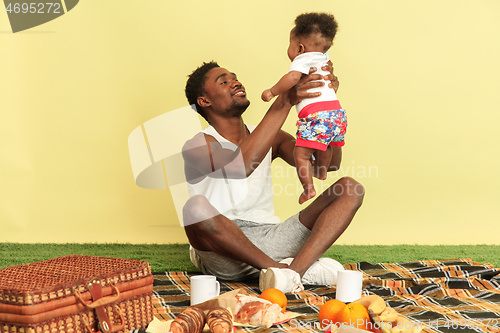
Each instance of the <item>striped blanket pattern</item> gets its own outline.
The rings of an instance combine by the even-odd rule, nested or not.
[[[398,263],[379,263],[373,264],[366,262],[345,265],[345,269],[361,271],[364,275],[363,288],[363,295],[375,294],[381,296],[387,304],[418,325],[423,325],[423,332],[429,333],[434,332],[440,333],[455,332],[465,333],[474,332],[500,332],[500,269],[496,269],[490,264],[482,264],[466,259],[455,259],[451,260],[432,260]],[[306,285],[303,292],[296,294],[287,294],[289,310],[303,315],[294,320],[268,328],[238,327],[237,332],[269,333],[274,332],[321,332],[317,315],[322,304],[329,299],[335,298],[335,287]],[[190,276],[198,273],[178,272],[154,273],[155,316],[161,320],[172,320],[189,305]],[[236,282],[221,282],[221,294],[241,287],[246,293],[259,295],[258,281],[248,281],[244,283]]]

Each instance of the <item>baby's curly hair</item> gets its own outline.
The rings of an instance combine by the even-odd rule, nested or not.
[[[326,13],[305,13],[298,16],[295,20],[295,34],[299,37],[307,37],[313,33],[320,33],[324,37],[333,41],[337,31],[338,25],[333,15]]]
[[[199,67],[195,70],[194,70],[192,74],[188,76],[185,89],[185,94],[190,105],[196,105],[196,110],[204,119],[208,121],[205,114],[200,106],[197,102],[197,98],[205,94],[205,90],[204,85],[206,81],[206,75],[211,69],[215,68],[220,67],[216,62],[212,61],[207,63],[205,62]]]

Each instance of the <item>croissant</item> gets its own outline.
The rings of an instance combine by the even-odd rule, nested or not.
[[[209,311],[207,315],[207,323],[212,333],[229,333],[233,331],[233,325],[232,316],[230,312],[226,309],[218,307],[220,308],[215,308]]]
[[[205,325],[205,320],[206,320],[204,312],[200,308],[194,307],[189,307],[179,314],[174,320],[171,324],[170,329],[171,333],[201,333]]]

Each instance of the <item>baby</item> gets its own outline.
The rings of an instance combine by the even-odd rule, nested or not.
[[[296,145],[294,151],[294,157],[299,179],[303,187],[304,191],[299,198],[300,205],[315,196],[316,192],[313,185],[311,159],[317,150],[318,179],[325,180],[332,155],[332,146],[340,147],[344,145],[344,135],[346,131],[347,121],[345,112],[341,107],[334,90],[328,87],[328,80],[323,87],[310,89],[309,92],[321,92],[320,96],[303,100],[296,106],[298,114]],[[262,94],[262,99],[267,102],[276,96],[286,91],[298,83],[301,77],[308,74],[311,67],[317,67],[317,73],[324,76],[330,74],[321,69],[330,61],[327,52],[331,46],[337,30],[337,23],[332,14],[320,13],[306,13],[298,16],[295,21],[295,26],[290,33],[290,43],[288,49],[288,56],[292,62],[288,73],[281,78],[272,88],[265,90]]]

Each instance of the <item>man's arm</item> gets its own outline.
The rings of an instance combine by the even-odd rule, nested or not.
[[[278,134],[281,133],[281,128],[292,106],[307,98],[313,98],[321,95],[321,92],[309,92],[310,89],[323,86],[324,82],[319,81],[323,77],[319,74],[313,74],[316,69],[312,69],[309,75],[302,76],[297,84],[290,89],[280,94],[255,130],[244,140],[240,147],[248,177],[260,163],[271,147],[275,147]],[[334,76],[331,74],[324,77],[325,79],[333,81]],[[333,67],[327,66],[323,68],[330,69],[333,73]],[[273,155],[275,151],[273,148]]]
[[[243,165],[239,151],[236,146],[232,147],[228,145],[224,148],[214,137],[200,132],[185,143],[182,149],[182,154],[184,161],[184,168],[186,180],[190,183],[197,183],[208,175],[213,178],[222,178],[241,179],[246,177]],[[221,165],[224,160],[226,163]]]
[[[270,149],[271,145],[276,134],[284,122],[292,105],[283,97],[279,97],[271,106],[258,126],[238,146],[229,142],[221,143],[211,136],[200,132],[184,144],[182,154],[184,159],[186,179],[190,182],[196,182],[202,179],[206,176],[217,178],[242,179],[247,177],[256,169]]]
[[[318,81],[322,77],[318,74],[311,74],[302,78],[296,86],[278,96],[254,131],[243,140],[239,146],[224,147],[212,137],[201,133],[185,144],[183,148],[183,154],[185,165],[186,177],[195,181],[206,176],[228,178],[246,178],[256,169],[270,149],[274,144],[276,136],[280,130],[292,106],[304,99],[317,96],[321,93],[309,93],[308,90],[322,85],[323,83]]]

